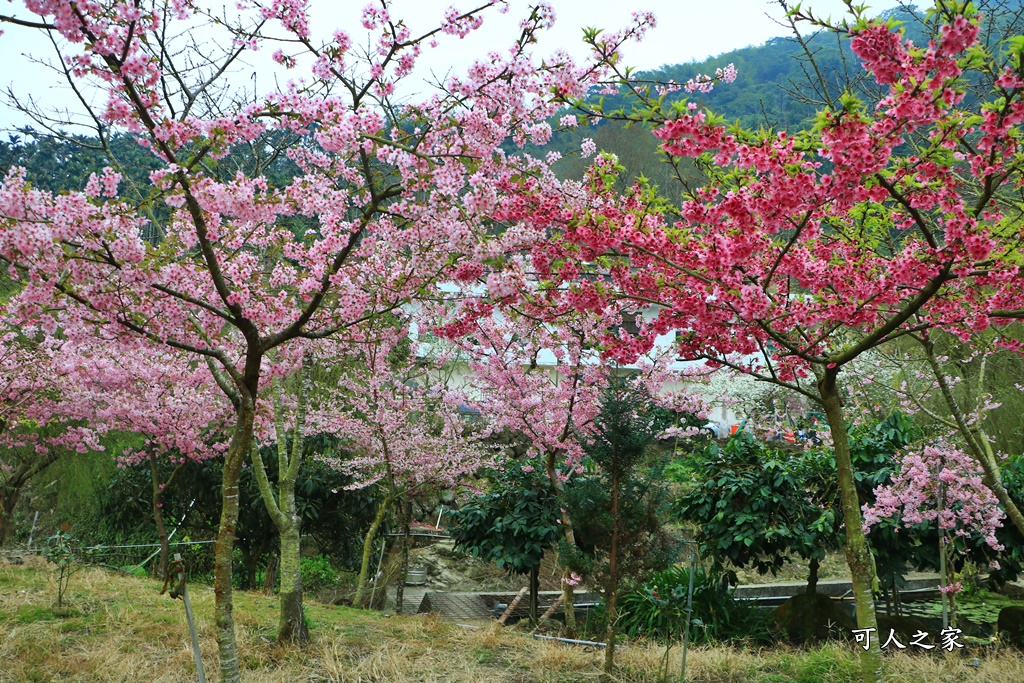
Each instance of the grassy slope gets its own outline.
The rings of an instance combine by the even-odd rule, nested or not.
[[[304,650],[280,650],[268,641],[275,623],[276,599],[261,594],[237,593],[235,606],[245,681],[444,682],[571,683],[598,680],[602,654],[592,649],[537,641],[518,630],[489,626],[471,631],[430,617],[384,617],[376,613],[316,605],[308,606],[314,642]],[[71,578],[69,615],[60,617],[54,612],[55,589],[52,570],[34,558],[19,567],[0,561],[0,681],[152,681],[173,682],[195,680],[182,603],[159,595],[160,584],[98,569],[84,569]],[[851,645],[835,644],[808,651],[777,649],[755,651],[721,647],[697,650],[688,658],[689,681],[840,683],[851,679],[856,659]],[[1024,657],[1006,650],[982,659],[980,668],[968,666],[972,658],[931,653],[917,656],[897,655],[888,658],[892,680],[908,683],[954,680],[969,683],[1018,683],[1024,679]],[[637,643],[621,652],[622,681],[653,681],[664,648]],[[192,592],[208,674],[215,674],[211,589],[197,585]],[[675,648],[673,668],[677,677],[679,648]]]

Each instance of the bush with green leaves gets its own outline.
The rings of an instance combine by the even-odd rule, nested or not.
[[[539,565],[543,556],[559,538],[559,505],[544,474],[514,461],[505,464],[504,469],[491,471],[488,475],[490,486],[487,492],[468,501],[449,513],[453,524],[450,530],[456,548],[489,562],[513,574],[524,574]]]
[[[772,638],[768,626],[768,615],[747,602],[735,598],[731,589],[721,575],[715,575],[698,566],[695,572],[689,638],[690,642],[701,644],[719,641],[746,640],[757,642],[770,642]],[[668,643],[682,638],[686,622],[686,608],[690,576],[689,567],[676,566],[652,575],[650,579],[637,589],[622,595],[619,631],[631,637],[645,637]]]
[[[839,507],[834,455],[828,448],[794,449],[758,441],[752,436],[742,432],[722,445],[712,443],[706,452],[695,454],[692,478],[676,477],[690,488],[673,505],[679,519],[696,525],[701,554],[711,559],[716,569],[752,567],[761,573],[775,572],[794,559],[810,560],[809,590],[817,583],[817,565],[827,550],[840,546],[842,517]],[[922,433],[910,417],[897,411],[880,421],[850,427],[850,445],[857,489],[862,502],[873,502],[875,487],[889,483],[898,466],[897,452],[921,438]],[[873,527],[869,536],[881,586],[887,591],[901,588],[908,565],[925,569],[932,560],[937,542],[899,528],[897,524],[888,520]],[[677,467],[672,473],[685,472]]]
[[[321,588],[333,588],[338,585],[340,576],[338,571],[334,567],[329,557],[322,555],[311,557],[303,557],[300,561],[300,567],[303,587],[310,590],[315,590]]]
[[[449,513],[453,524],[449,532],[455,541],[455,548],[492,563],[511,574],[531,574],[530,595],[531,615],[537,612],[537,573],[544,554],[553,547],[560,535],[559,505],[547,479],[542,472],[513,460],[507,462],[502,469],[489,471],[490,486],[487,492],[468,501]]]
[[[702,555],[711,559],[716,569],[723,570],[727,563],[738,568],[751,566],[761,573],[775,573],[786,563],[797,557],[812,561],[809,589],[817,583],[816,569],[826,550],[837,545],[842,516],[838,506],[833,459],[828,451],[821,449],[806,451],[784,450],[758,440],[742,431],[722,445],[714,443],[696,457],[698,464],[689,490],[674,503],[674,510],[679,519],[697,526],[696,538]]]

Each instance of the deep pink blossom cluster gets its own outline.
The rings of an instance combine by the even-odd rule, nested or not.
[[[998,106],[985,107],[978,116],[961,105],[965,87],[960,60],[977,38],[977,22],[961,16],[942,28],[935,43],[918,50],[881,22],[868,22],[852,34],[851,47],[887,91],[872,109],[850,98],[822,115],[818,131],[799,135],[740,133],[692,108],[669,118],[654,131],[668,153],[730,169],[683,196],[674,224],[652,210],[651,192],[638,184],[624,194],[616,191],[614,165],[598,157],[587,180],[587,202],[568,217],[546,214],[553,223],[566,225],[566,249],[548,262],[628,256],[628,267],[605,267],[617,286],[602,291],[585,281],[570,288],[578,305],[599,309],[611,293],[660,306],[647,338],[620,342],[624,360],[651,347],[656,331],[681,329],[681,352],[687,357],[726,360],[770,355],[778,380],[792,382],[809,376],[809,366],[839,353],[829,338],[839,327],[882,339],[914,324],[941,326],[962,335],[988,327],[999,310],[1020,310],[1024,296],[1013,259],[1002,259],[1020,237],[1019,230],[1002,225],[1004,211],[991,192],[979,204],[977,188],[1020,183],[1016,128],[1024,119],[1019,83],[1006,74],[993,95]],[[909,157],[895,153],[912,136],[923,141]]]

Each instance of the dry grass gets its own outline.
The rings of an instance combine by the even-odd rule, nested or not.
[[[255,683],[335,682],[340,683],[577,683],[599,681],[603,651],[537,640],[517,629],[503,629],[493,624],[470,630],[432,617],[384,617],[376,613],[313,604],[308,607],[314,641],[302,650],[282,650],[269,641],[276,622],[276,599],[259,593],[237,593],[235,610],[244,681]],[[122,682],[135,681],[174,682],[195,680],[182,603],[159,595],[159,583],[90,568],[71,577],[69,613],[59,616],[54,609],[55,591],[50,568],[40,560],[30,560],[21,566],[0,563],[0,683],[43,681]],[[844,683],[855,678],[856,654],[848,644],[833,644],[811,650],[715,647],[694,649],[688,656],[688,681],[704,683]],[[886,656],[890,679],[902,683],[1019,683],[1024,680],[1024,659],[1017,652],[1004,649],[980,654],[979,666],[972,666],[973,655],[899,654]],[[664,648],[636,642],[619,651],[619,680],[625,683],[656,682]],[[191,592],[208,674],[215,680],[215,643],[213,633],[213,597],[211,589],[194,585]],[[678,681],[679,647],[671,652],[670,667]]]

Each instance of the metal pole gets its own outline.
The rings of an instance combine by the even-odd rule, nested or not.
[[[382,545],[376,573],[374,579],[374,583],[369,603],[369,608],[373,610],[373,607],[376,589],[378,584],[381,572],[381,566],[385,549],[387,543],[386,539],[388,535],[385,535]],[[386,596],[385,598],[385,604],[386,602]]]
[[[680,680],[681,682],[685,681],[685,675],[689,636],[689,630],[691,622],[692,612],[692,601],[694,589],[695,573],[697,558],[697,554],[695,550],[691,550],[691,561],[687,601],[685,626],[683,644]]]
[[[206,679],[192,610],[185,580],[185,572],[180,553],[175,553],[174,558],[175,562],[179,563],[179,580],[181,584],[181,596],[185,605],[186,615],[191,641],[194,659],[197,670],[199,683],[206,683]]]

